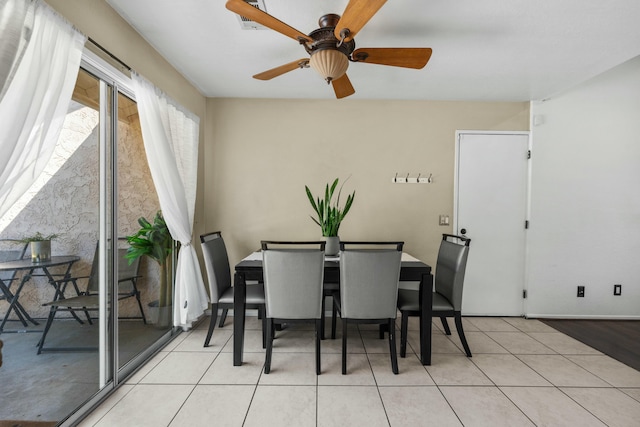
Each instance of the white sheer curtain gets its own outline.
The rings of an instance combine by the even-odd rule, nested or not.
[[[26,191],[48,163],[55,146],[69,106],[79,67],[83,48],[86,38],[42,1],[28,0],[34,4],[34,19],[30,39],[19,59],[21,49],[15,48],[14,61],[19,62],[15,67],[10,67],[7,75],[10,81],[0,102],[0,177],[0,217]],[[4,45],[5,31],[11,36],[16,34],[16,27],[3,25],[1,36]],[[22,17],[23,24],[29,25],[28,13],[17,7],[17,18]],[[3,9],[3,23],[5,7],[14,1],[21,2],[26,0],[8,0]],[[10,46],[6,52],[12,52]],[[10,15],[7,22],[12,21]]]
[[[32,34],[35,17],[35,1],[15,0],[0,0],[0,101],[13,77],[16,68],[20,61]]]
[[[168,97],[148,81],[135,73],[131,73],[138,109],[146,155],[153,180],[157,191],[162,212],[172,237],[181,243],[176,274],[174,313],[174,325],[187,328],[204,313],[208,306],[208,300],[196,252],[192,244],[192,234],[196,194],[199,124],[199,118]]]

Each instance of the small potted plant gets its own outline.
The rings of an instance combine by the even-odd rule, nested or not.
[[[322,235],[326,240],[327,244],[324,252],[328,255],[336,255],[339,251],[339,236],[338,234],[341,223],[349,211],[355,198],[355,191],[350,195],[348,195],[344,207],[340,208],[340,196],[344,182],[341,186],[335,201],[333,201],[334,193],[340,179],[336,178],[330,187],[328,183],[325,188],[324,199],[317,197],[315,200],[308,186],[305,186],[306,193],[311,204],[317,215],[317,219],[311,216],[312,220],[321,227]]]
[[[173,290],[171,277],[172,271],[168,266],[169,256],[172,252],[173,246],[173,240],[171,236],[161,212],[162,211],[158,211],[153,219],[153,223],[142,217],[137,220],[141,228],[133,235],[127,237],[127,241],[130,246],[125,257],[131,262],[135,259],[142,256],[147,256],[157,262],[160,268],[160,275],[159,298],[157,302],[158,310],[158,326],[162,327],[168,326],[171,319],[172,294]]]
[[[19,240],[24,243],[29,243],[31,248],[31,258],[32,262],[36,263],[41,262],[50,261],[51,257],[51,240],[59,236],[56,234],[44,235],[38,231],[32,236],[27,237]]]

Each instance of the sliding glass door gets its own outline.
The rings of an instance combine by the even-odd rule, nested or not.
[[[0,299],[0,320],[7,316],[6,324],[0,333],[4,346],[0,382],[3,394],[0,419],[73,423],[88,408],[113,389],[171,337],[173,329],[170,323],[172,306],[160,295],[174,292],[171,280],[163,290],[159,265],[149,257],[127,258],[129,243],[127,237],[137,233],[146,219],[152,222],[159,210],[159,203],[146,161],[135,100],[128,78],[93,54],[86,53],[79,72],[71,103],[54,155],[42,175],[23,197],[0,220],[0,240],[11,240],[18,250],[25,248],[25,243],[19,241],[35,234],[53,235],[50,264],[40,262],[12,272],[11,291],[21,288],[19,296],[21,310],[11,309],[7,298]],[[7,271],[0,278],[9,282]],[[31,257],[28,247],[24,257]]]
[[[136,365],[135,360],[161,338],[165,334],[171,331],[172,311],[171,299],[162,297],[173,293],[171,281],[165,282],[161,281],[162,271],[159,264],[151,257],[145,255],[136,259],[126,259],[121,256],[117,257],[118,261],[117,277],[118,309],[117,335],[118,339],[118,367],[122,376],[126,376]],[[141,229],[141,222],[149,221],[152,230],[168,233],[167,229],[157,230],[154,219],[159,213],[159,203],[151,177],[145,154],[136,103],[133,99],[119,91],[117,98],[118,108],[117,139],[117,187],[117,210],[119,245],[119,253],[123,254],[129,246],[126,237],[136,235]]]

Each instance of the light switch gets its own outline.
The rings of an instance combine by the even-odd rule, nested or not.
[[[440,215],[439,218],[439,225],[442,226],[448,226],[449,224],[449,216],[447,215]]]

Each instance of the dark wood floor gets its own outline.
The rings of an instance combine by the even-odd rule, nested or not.
[[[564,333],[635,369],[640,371],[640,321],[632,320],[578,320],[556,319],[539,319],[559,331]]]

